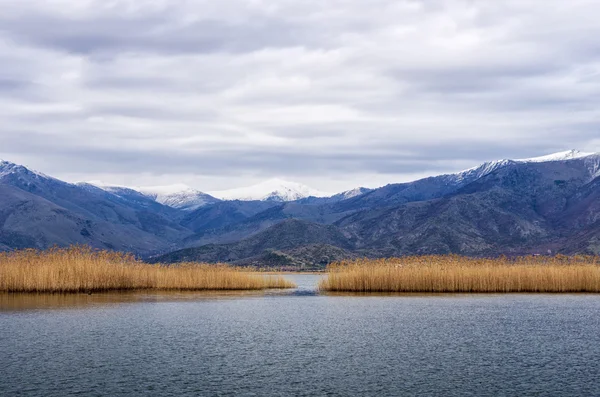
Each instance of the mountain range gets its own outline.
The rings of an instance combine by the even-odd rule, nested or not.
[[[313,269],[343,258],[455,253],[464,255],[483,256],[559,253],[570,254],[600,254],[600,154],[584,153],[573,150],[537,158],[492,161],[462,172],[437,176],[406,183],[391,184],[377,189],[360,188],[332,195],[320,192],[300,184],[276,179],[251,187],[207,194],[184,185],[149,188],[132,188],[108,185],[97,182],[71,184],[10,162],[0,161],[0,250],[88,244],[94,247],[132,252],[150,261],[170,263],[185,261],[228,262],[240,265],[271,266],[299,269]]]

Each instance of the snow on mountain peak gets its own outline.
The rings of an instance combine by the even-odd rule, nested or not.
[[[368,188],[362,187],[359,187],[339,193],[331,197],[337,197],[343,200],[359,196],[360,195],[364,194],[373,190]]]
[[[566,151],[560,152],[538,157],[526,159],[519,159],[514,161],[521,162],[541,162],[558,161],[562,161],[581,158],[590,156],[596,153],[588,153],[582,152],[578,150],[573,149]]]
[[[559,161],[563,161],[579,159],[595,155],[598,153],[587,153],[576,150],[571,150],[555,153],[543,156],[525,159],[517,159],[513,160],[507,159],[487,162],[477,166],[452,175],[460,180],[468,178],[480,178],[498,169],[511,164],[522,163],[537,163]]]
[[[27,174],[36,178],[40,178],[50,180],[57,181],[59,180],[43,173],[28,168],[22,165],[17,164],[9,161],[1,160],[0,158],[0,178],[12,174],[20,174],[24,175]]]
[[[215,197],[226,200],[236,200],[249,201],[253,200],[270,201],[282,201],[280,202],[292,201],[312,196],[315,197],[328,197],[330,194],[313,189],[300,183],[292,182],[277,178],[274,178],[252,186],[220,191],[211,192],[210,194]]]
[[[131,191],[135,191],[161,204],[174,208],[191,211],[199,208],[205,205],[212,204],[219,201],[219,200],[209,195],[184,184],[176,184],[163,186],[145,187],[135,187],[131,188],[124,186],[107,184],[100,181],[90,181],[88,183],[118,196],[125,194]]]
[[[109,191],[112,189],[117,189],[128,188],[128,187],[120,185],[110,184],[104,182],[100,180],[89,180],[91,181],[81,182],[76,183],[79,184],[86,184],[94,186],[103,190],[105,190]]]
[[[162,186],[142,187],[138,187],[137,190],[145,194],[150,195],[163,196],[182,193],[183,192],[198,192],[198,191],[185,184],[180,183],[178,184],[166,185]]]
[[[173,184],[173,185],[146,187],[141,187],[136,190],[152,198],[159,203],[171,207],[191,211],[206,205],[215,203],[220,200],[205,193],[184,184]]]
[[[3,160],[0,159],[0,177],[7,175],[13,172],[13,169],[16,165],[13,163]]]

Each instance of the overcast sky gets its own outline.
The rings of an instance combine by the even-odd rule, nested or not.
[[[158,185],[183,182],[206,191],[246,185],[276,176],[301,182],[326,191],[337,191],[361,185],[370,187],[468,168],[486,160],[530,157],[573,148],[600,152],[600,3],[596,0],[410,1],[388,0],[196,0],[0,0],[0,158],[17,162],[70,181],[95,180],[124,185]]]

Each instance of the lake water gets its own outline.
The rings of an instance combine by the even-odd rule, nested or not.
[[[0,296],[0,396],[366,396],[600,396],[600,295],[437,295],[369,296],[317,295],[314,289],[319,275],[291,275],[300,286],[296,291],[237,294],[123,294],[35,297]]]

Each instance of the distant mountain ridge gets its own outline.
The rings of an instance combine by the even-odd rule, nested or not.
[[[214,192],[208,194],[183,184],[177,184],[169,186],[143,187],[128,187],[106,184],[99,181],[83,182],[79,184],[93,185],[116,195],[127,196],[134,194],[142,194],[162,204],[187,211],[192,211],[204,206],[214,204],[220,201],[267,201],[280,203],[308,199],[322,198],[329,202],[338,201],[361,194],[372,189],[358,188],[332,195],[295,182],[286,181],[279,179],[272,179],[253,186]]]
[[[23,248],[46,248],[53,245],[88,244],[94,247],[133,252],[158,262],[175,262],[186,260],[224,261],[244,265],[309,269],[320,268],[330,261],[361,256],[377,257],[414,254],[451,253],[476,256],[513,255],[533,253],[600,254],[600,154],[567,151],[551,155],[529,159],[491,161],[461,172],[426,178],[412,182],[392,184],[375,189],[358,188],[334,195],[319,193],[279,181],[262,186],[262,195],[244,197],[257,200],[224,200],[182,185],[136,189],[87,183],[71,184],[7,161],[0,161],[0,250]],[[287,186],[290,190],[277,189],[268,191],[274,186]]]
[[[212,259],[244,264],[247,260],[228,257],[229,249],[237,250],[236,245],[226,247],[217,245],[219,235],[226,237],[231,229],[246,230],[246,234],[265,233],[271,236],[269,223],[276,219],[300,219],[319,224],[329,224],[347,237],[348,245],[338,247],[336,258],[362,256],[376,257],[415,254],[434,254],[456,253],[466,255],[513,255],[550,252],[600,254],[600,218],[597,198],[600,197],[600,154],[582,154],[570,151],[544,158],[492,161],[462,172],[427,178],[413,182],[389,185],[335,203],[317,203],[301,199],[298,203],[285,203],[231,225],[224,229],[211,230],[209,239],[202,237],[199,244],[211,244],[212,250],[222,254]],[[188,258],[194,258],[194,247],[182,251],[178,251],[153,259],[157,261],[178,262],[183,251]],[[281,264],[282,255],[265,255],[263,261],[274,260],[273,265]],[[206,257],[198,252],[199,260]]]
[[[327,197],[331,194],[322,192],[299,183],[282,180],[282,179],[275,178],[252,186],[222,191],[212,192],[211,194],[223,200],[260,201],[267,201],[284,202],[293,201],[309,197]]]

